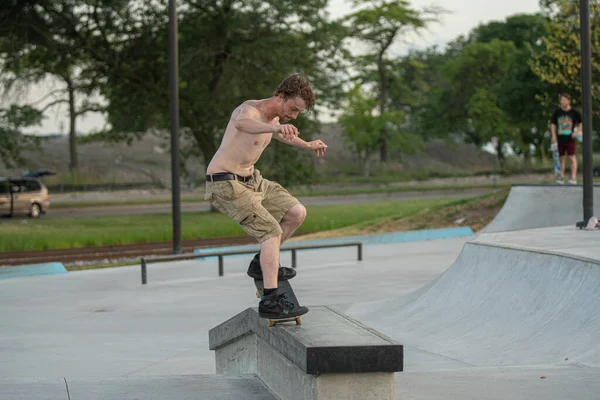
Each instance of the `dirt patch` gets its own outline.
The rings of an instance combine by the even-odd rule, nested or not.
[[[411,217],[394,220],[387,220],[369,224],[363,224],[341,229],[304,235],[298,238],[292,238],[293,241],[333,238],[349,236],[386,233],[426,229],[436,229],[453,227],[468,226],[475,232],[479,231],[489,223],[500,210],[508,195],[509,190],[505,189],[474,199],[465,201],[458,204],[437,209],[427,209]]]

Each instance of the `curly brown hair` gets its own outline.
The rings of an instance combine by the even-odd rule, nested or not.
[[[293,73],[284,79],[275,90],[273,94],[274,96],[278,96],[279,94],[283,94],[285,100],[292,98],[299,97],[303,99],[306,105],[306,110],[312,110],[315,103],[315,97],[313,91],[307,78],[299,73]]]
[[[562,93],[559,95],[559,99],[563,97],[564,97],[568,100],[571,101],[571,96],[567,93]]]

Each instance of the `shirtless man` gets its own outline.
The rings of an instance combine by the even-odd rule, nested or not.
[[[308,308],[290,302],[283,293],[278,292],[278,280],[288,280],[296,275],[295,269],[279,266],[279,251],[281,246],[303,222],[306,216],[306,208],[278,183],[264,179],[254,165],[272,138],[299,148],[313,151],[321,158],[328,147],[320,139],[309,142],[300,139],[297,127],[286,123],[296,118],[300,112],[314,108],[314,95],[308,80],[300,74],[292,74],[283,80],[270,98],[245,101],[233,111],[220,146],[207,168],[205,198],[218,210],[234,219],[244,230],[261,244],[261,249],[251,262],[247,274],[252,278],[264,280],[264,295],[259,303],[259,315],[264,318],[292,317],[306,313]]]

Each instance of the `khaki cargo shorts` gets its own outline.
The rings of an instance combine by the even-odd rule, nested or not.
[[[287,211],[300,202],[278,183],[264,179],[256,168],[250,181],[245,183],[237,180],[231,180],[211,182],[207,180],[205,188],[205,197],[216,209],[234,219],[246,232],[260,243],[270,238],[280,235],[282,231],[280,223]]]

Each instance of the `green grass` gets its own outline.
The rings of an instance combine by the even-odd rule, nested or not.
[[[79,218],[55,220],[15,220],[4,219],[0,224],[0,251],[40,250],[94,246],[168,241],[172,239],[172,221],[170,213],[94,218]],[[437,208],[456,203],[458,199],[418,199],[420,200],[388,201],[353,204],[308,206],[308,217],[297,232],[304,233],[342,228],[369,221],[377,221],[383,218],[400,218],[413,215],[426,208]],[[220,213],[201,212],[199,213],[182,213],[182,239],[222,238],[227,237],[243,236],[247,235],[232,219]]]
[[[86,201],[72,201],[56,203],[51,203],[51,209],[80,208],[107,207],[105,206],[120,206],[143,205],[166,204],[171,204],[171,198],[142,198],[133,200],[120,200]],[[191,203],[205,201],[200,197],[202,196],[194,195],[185,196],[184,194],[181,198],[181,203]]]
[[[317,189],[313,190],[304,188],[296,189],[290,189],[292,195],[300,197],[332,196],[341,195],[372,194],[380,194],[410,192],[449,191],[457,191],[475,189],[490,189],[494,188],[494,184],[472,184],[470,185],[434,186],[390,186],[345,188],[335,189]],[[56,203],[52,203],[51,209],[80,208],[114,206],[147,205],[160,204],[171,204],[171,198],[141,198],[133,200],[86,201],[73,201]],[[202,195],[182,195],[181,202],[185,203],[204,202]],[[510,187],[509,183],[498,183],[495,187]]]
[[[445,186],[440,185],[436,186],[392,186],[374,187],[352,188],[329,189],[323,190],[300,190],[291,192],[295,196],[330,196],[341,195],[364,194],[375,194],[396,193],[409,192],[448,191],[460,191],[474,189],[491,189],[495,187],[508,187],[512,184],[506,183],[499,183],[495,186],[492,184],[472,184]]]

